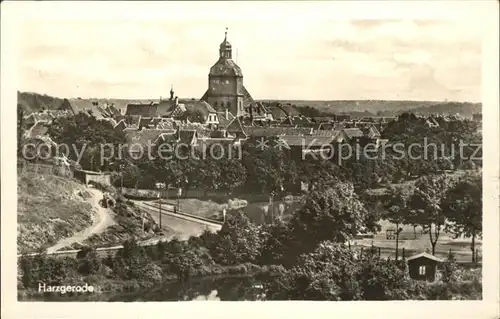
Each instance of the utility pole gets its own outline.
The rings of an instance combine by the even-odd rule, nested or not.
[[[161,230],[162,227],[161,211],[161,196],[159,192],[159,226]]]
[[[145,225],[144,216],[144,212],[141,214],[142,218],[142,229],[144,235],[145,232]]]
[[[123,174],[124,164],[120,164],[120,173],[121,183],[120,190],[120,194],[123,195]]]
[[[177,196],[177,212],[180,212],[180,197],[182,193],[182,188],[179,187],[178,189]]]
[[[165,183],[161,183],[159,182],[157,183],[156,184],[156,188],[158,189],[158,193],[159,211],[159,224],[160,230],[162,227],[162,222],[161,203],[161,190],[165,188]]]

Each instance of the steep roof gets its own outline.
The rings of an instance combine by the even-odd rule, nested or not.
[[[81,112],[89,113],[89,111],[91,112],[93,116],[99,119],[103,118],[102,112],[99,108],[99,102],[91,99],[87,99],[71,98],[73,99],[68,99],[69,103],[70,103],[71,107],[76,113]]]
[[[247,89],[243,86],[242,88],[243,98],[243,108],[245,108],[253,104],[254,103],[254,99],[251,96]]]
[[[228,117],[226,120],[226,113],[224,112],[217,112],[218,117],[219,121],[219,125],[224,128],[234,119],[234,115],[232,113],[228,111]]]
[[[158,105],[157,107],[157,111],[156,115],[161,117],[170,116],[172,112],[176,108],[175,101],[176,100],[161,100]]]
[[[243,127],[243,126],[239,118],[240,117],[235,117],[231,122],[226,128],[227,131],[231,133],[235,133],[240,136],[238,137],[247,136],[247,134]]]
[[[199,100],[186,100],[188,101],[183,101],[182,104],[184,104],[186,110],[190,112],[194,112],[197,111],[201,113],[205,118],[208,117],[209,114],[216,113],[216,111],[210,104],[205,101]]]
[[[380,137],[381,135],[378,129],[373,125],[371,125],[368,130],[368,132],[371,136],[376,137]]]
[[[268,108],[272,115],[274,119],[286,118],[288,116],[286,112],[282,109],[276,105],[271,105],[273,106],[269,106]]]
[[[157,113],[158,103],[142,104],[143,103],[139,104],[128,104],[126,110],[125,114],[128,115],[139,115],[145,117],[155,117]]]

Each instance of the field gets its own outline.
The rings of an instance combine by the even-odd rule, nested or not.
[[[436,247],[436,256],[446,259],[451,250],[457,260],[461,262],[470,262],[472,257],[470,247],[471,239],[459,238],[455,239],[449,234],[441,232]],[[405,249],[405,257],[409,257],[413,254],[423,252],[427,250],[431,253],[431,247],[428,233],[422,233],[422,227],[416,227],[416,240],[413,227],[404,224],[403,228],[398,245],[400,250],[399,254],[401,258],[402,247]],[[354,241],[353,246],[371,247],[372,246],[381,248],[381,256],[395,258],[395,247],[396,243],[395,239],[387,239],[386,234],[387,229],[395,229],[395,225],[383,220],[378,223],[382,226],[382,230],[371,238],[358,239]],[[479,257],[481,254],[482,245],[481,241],[476,239],[476,248],[479,252]]]
[[[18,252],[32,252],[42,247],[47,247],[56,243],[60,238],[68,237],[92,224],[92,206],[84,200],[89,194],[85,191],[83,185],[63,177],[25,172],[20,172],[18,176],[18,185],[17,189],[18,197]]]

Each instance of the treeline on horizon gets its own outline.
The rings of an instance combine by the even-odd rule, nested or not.
[[[367,117],[374,116],[396,116],[410,110],[414,113],[425,115],[436,114],[454,114],[459,113],[465,116],[471,116],[476,113],[481,113],[481,103],[461,102],[443,102],[421,101],[365,100],[347,100],[325,101],[271,100],[260,100],[263,102],[279,103],[292,105],[301,114],[307,117],[319,117],[330,116],[334,114],[349,114],[353,116],[363,116]],[[28,92],[23,92],[17,91],[18,100],[17,105],[18,109],[27,113],[39,111],[45,109],[56,109],[60,107],[64,100],[64,98],[55,97],[43,94]],[[89,97],[88,100],[95,100]]]

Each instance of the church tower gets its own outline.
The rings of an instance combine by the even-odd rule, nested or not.
[[[219,47],[219,59],[210,69],[208,80],[208,89],[201,99],[207,102],[218,111],[225,111],[227,110],[236,116],[243,116],[245,113],[245,109],[248,104],[253,102],[251,97],[243,85],[243,75],[241,69],[232,59],[232,47],[227,38],[227,29],[226,27],[225,37]]]

